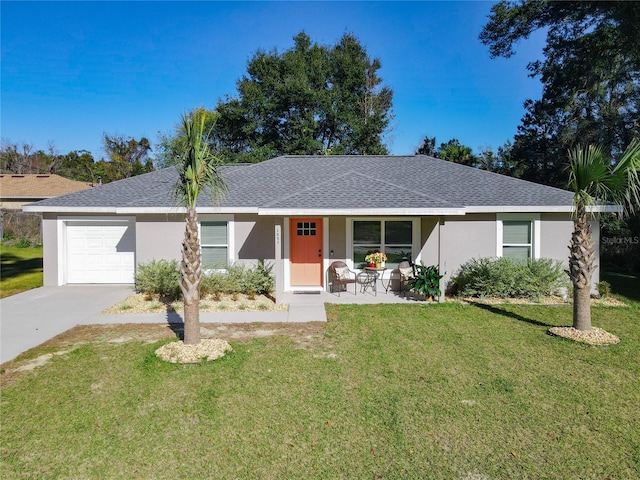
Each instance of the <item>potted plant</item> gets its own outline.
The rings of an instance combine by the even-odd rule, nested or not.
[[[414,277],[409,279],[408,286],[412,290],[428,299],[432,300],[441,296],[441,291],[439,287],[440,279],[444,276],[439,274],[439,269],[437,265],[427,266],[422,264],[414,266]]]
[[[371,267],[375,267],[380,268],[378,267],[384,266],[384,262],[387,260],[387,256],[382,252],[377,251],[370,253],[365,256],[365,260],[369,265]]]

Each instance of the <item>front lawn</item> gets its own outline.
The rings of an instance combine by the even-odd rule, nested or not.
[[[33,247],[21,248],[14,246],[8,246],[0,243],[0,258],[1,262],[0,281],[0,298],[2,298],[22,292],[30,289],[39,287],[43,285],[42,260],[42,247]]]
[[[593,307],[593,324],[619,336],[623,341],[614,347],[593,347],[547,335],[548,326],[571,325],[571,306],[473,305],[451,303],[435,305],[328,306],[328,324],[288,325],[286,331],[267,325],[224,325],[211,332],[231,341],[235,352],[214,363],[183,366],[157,361],[152,352],[172,334],[166,326],[139,325],[77,328],[3,366],[0,478],[53,478],[376,479],[628,479],[640,477],[640,390],[640,338],[638,307]],[[14,372],[38,355],[68,350],[29,372]],[[239,330],[249,331],[250,339],[237,336]]]

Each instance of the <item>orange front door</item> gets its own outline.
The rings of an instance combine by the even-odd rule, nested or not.
[[[290,221],[290,247],[291,281],[291,286],[322,286],[323,244],[322,218],[292,218]]]

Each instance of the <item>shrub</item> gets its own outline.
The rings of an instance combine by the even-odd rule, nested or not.
[[[179,262],[176,260],[154,260],[148,263],[140,264],[139,263],[135,277],[135,281],[137,290],[143,293],[160,295],[172,299],[177,299],[181,297],[180,282],[180,273]]]
[[[32,241],[29,239],[25,237],[21,237],[16,244],[16,247],[19,248],[30,248],[32,245]]]
[[[245,281],[245,290],[248,292],[252,291],[256,294],[270,294],[274,289],[274,280],[272,273],[273,265],[266,265],[264,261],[260,260],[258,263],[256,268],[248,270]]]
[[[602,298],[608,298],[611,294],[611,285],[609,282],[605,281],[601,281],[596,284],[596,285],[599,295]]]
[[[244,293],[250,296],[255,295],[268,294],[273,291],[274,285],[274,280],[271,273],[272,266],[267,266],[263,261],[259,261],[255,268],[250,268],[243,264],[234,264],[229,266],[224,270],[218,270],[205,273],[202,280],[201,289],[202,294],[220,295],[220,293],[231,294],[235,294]]]
[[[504,298],[525,297],[538,299],[543,296],[553,294],[560,288],[567,285],[567,279],[561,262],[548,259],[530,259],[523,261],[503,257],[498,259],[492,258],[483,258],[473,259],[462,265],[457,273],[451,280],[451,290],[453,294],[464,296],[499,297]]]

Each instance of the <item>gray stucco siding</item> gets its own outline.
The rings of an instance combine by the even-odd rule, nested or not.
[[[347,242],[350,240],[346,238],[346,217],[342,216],[329,218],[329,252],[325,252],[328,258],[330,263],[336,260],[346,260]]]
[[[166,260],[181,260],[181,247],[184,236],[185,224],[184,215],[177,214],[173,215],[161,214],[148,215],[136,215],[136,260],[137,264],[143,264],[155,260],[165,259]]]
[[[496,219],[495,214],[472,214],[458,217],[444,217],[444,224],[440,226],[440,246],[441,272],[444,276],[443,281],[445,286],[452,276],[456,274],[462,264],[473,258],[486,257],[495,257],[497,248],[496,225]]]
[[[42,217],[43,260],[43,284],[46,286],[57,286],[59,273],[58,266],[59,262],[58,253],[58,244],[57,215],[44,213]]]
[[[566,265],[568,261],[569,250],[568,248],[571,240],[571,236],[573,229],[573,223],[569,214],[541,214],[540,219],[540,256],[543,258],[550,258],[561,261]]]
[[[272,264],[275,259],[275,226],[283,221],[278,217],[269,217],[246,214],[239,214],[234,216],[234,250],[232,258],[240,262],[250,265],[255,265],[258,260],[264,260]]]

